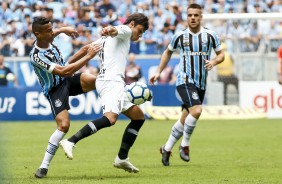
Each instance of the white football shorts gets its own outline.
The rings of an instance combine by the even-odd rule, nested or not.
[[[126,94],[124,83],[119,81],[101,80],[96,80],[96,89],[100,98],[103,111],[103,114],[107,112],[112,112],[118,114],[127,110],[134,105],[134,104],[130,102]]]

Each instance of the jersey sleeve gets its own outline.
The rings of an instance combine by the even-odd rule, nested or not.
[[[115,26],[116,30],[117,28],[118,34],[116,37],[121,39],[125,39],[131,37],[132,32],[130,28],[128,26],[124,25],[119,25],[121,26]]]
[[[56,64],[50,61],[51,60],[47,58],[47,57],[40,53],[36,53],[31,56],[31,62],[35,65],[40,68],[44,71],[47,71],[48,73],[52,73],[56,65]]]
[[[168,46],[168,48],[169,50],[175,52],[173,51],[177,51],[178,47],[179,49],[180,43],[180,37],[183,33],[181,31],[180,33],[173,35],[173,36]]]
[[[212,32],[212,35],[214,39],[213,47],[216,52],[222,50],[222,48],[220,40],[218,34],[217,34],[214,32]]]

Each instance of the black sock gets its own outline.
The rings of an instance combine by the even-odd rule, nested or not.
[[[78,141],[95,133],[99,130],[103,128],[110,127],[111,125],[111,124],[108,118],[104,116],[102,118],[94,120],[90,122],[82,128],[74,135],[67,140],[76,144]]]
[[[135,141],[139,131],[143,124],[145,120],[132,120],[126,128],[124,132],[120,149],[118,155],[120,159],[125,159],[129,156],[128,155],[129,150],[134,143]]]

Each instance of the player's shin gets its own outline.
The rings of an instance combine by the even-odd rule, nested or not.
[[[185,120],[183,135],[183,138],[181,144],[182,147],[185,147],[190,145],[190,139],[193,132],[196,126],[197,119],[195,118],[190,114],[189,114]]]
[[[173,126],[171,132],[171,133],[168,140],[167,141],[165,145],[165,150],[167,151],[171,151],[176,142],[182,137],[183,133],[184,126],[183,125],[180,121],[179,119]]]
[[[126,128],[124,132],[120,149],[118,155],[120,159],[126,159],[128,157],[128,153],[131,147],[134,143],[137,137],[139,131],[143,124],[145,120],[132,120]]]
[[[55,154],[58,148],[59,143],[63,138],[65,134],[65,133],[57,129],[56,129],[54,133],[51,136],[49,140],[47,148],[45,153],[44,158],[41,164],[40,168],[47,168],[47,170],[49,166],[51,161]]]
[[[110,127],[111,125],[111,124],[108,118],[104,116],[102,118],[94,120],[90,122],[82,128],[74,135],[67,140],[70,142],[72,142],[76,144],[78,141],[91,135],[95,133],[99,130],[103,128]]]

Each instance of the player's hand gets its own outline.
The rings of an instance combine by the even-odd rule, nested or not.
[[[94,43],[91,43],[88,49],[87,54],[91,56],[92,57],[93,57],[103,48],[101,43],[97,43],[93,42]]]
[[[109,36],[113,37],[117,35],[118,33],[117,29],[115,27],[111,26],[106,26],[108,27],[104,27],[101,32],[101,35],[104,36]]]
[[[160,73],[157,73],[149,79],[149,83],[152,85],[154,85],[156,81],[160,78]]]
[[[80,35],[78,33],[74,28],[70,27],[62,27],[60,30],[60,31],[73,38],[74,39],[78,37]]]
[[[207,71],[210,71],[215,65],[213,61],[209,60],[203,58],[204,62],[205,60],[205,65],[204,66]]]
[[[281,86],[282,84],[282,75],[279,75],[279,80],[278,81]]]

